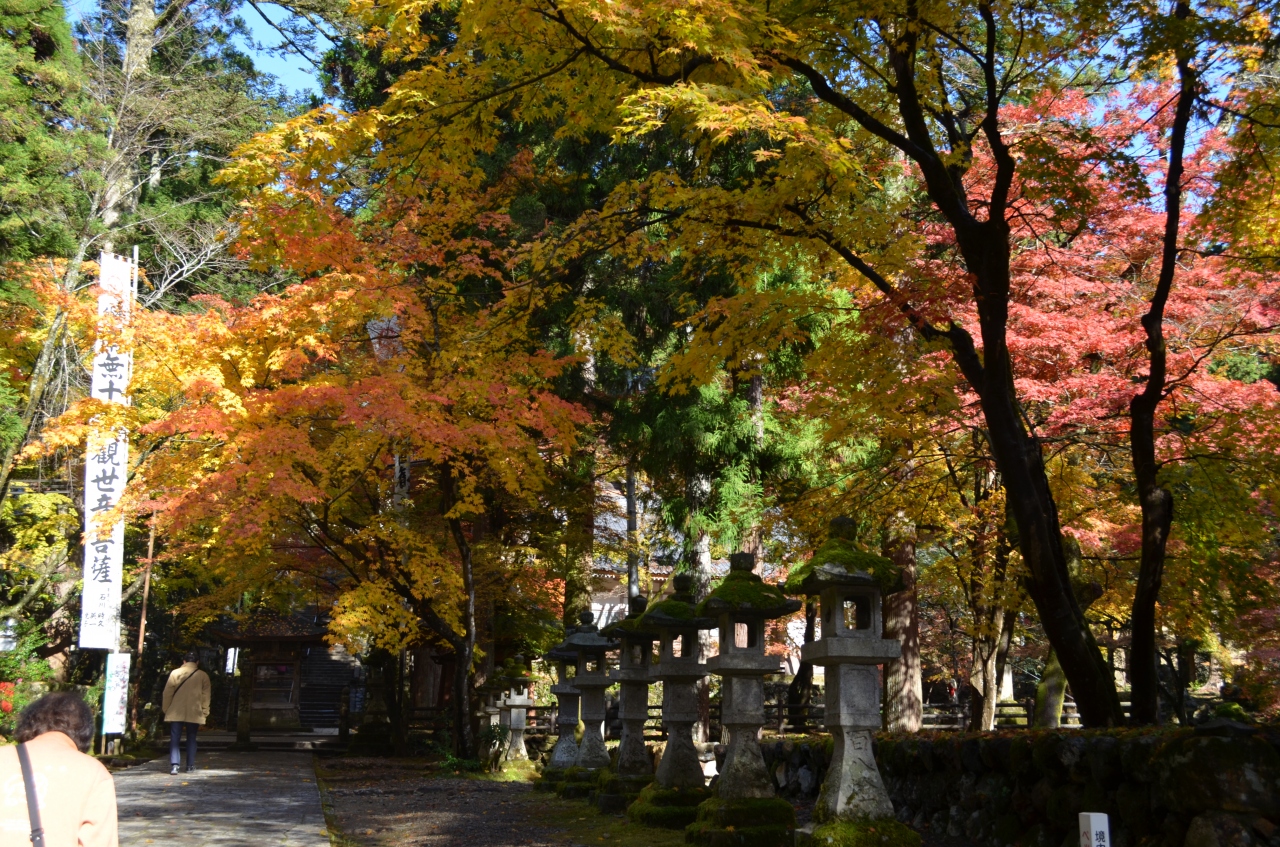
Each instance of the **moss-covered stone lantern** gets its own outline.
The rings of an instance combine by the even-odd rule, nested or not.
[[[648,691],[651,680],[651,658],[657,634],[644,629],[639,622],[648,605],[647,597],[630,597],[628,615],[601,630],[601,635],[620,641],[619,666],[610,673],[611,679],[619,683],[619,716],[622,728],[614,777],[604,784],[596,797],[597,806],[604,812],[623,811],[652,779],[654,770],[651,756],[644,742],[644,726],[648,717]]]
[[[610,766],[610,758],[603,735],[603,726],[606,715],[604,690],[611,685],[607,670],[607,653],[615,643],[599,634],[590,611],[583,611],[579,617],[579,626],[564,642],[564,646],[576,654],[575,686],[581,698],[581,718],[584,728],[575,763],[576,767],[592,771]]]
[[[528,759],[525,737],[528,710],[533,704],[530,687],[531,678],[522,656],[517,656],[504,665],[503,680],[506,686],[503,701],[503,708],[508,714],[507,725],[510,731],[509,742],[505,757],[509,761],[520,761]]]
[[[729,740],[713,798],[699,806],[697,822],[689,829],[689,841],[708,845],[724,842],[723,833],[735,833],[754,847],[791,847],[796,816],[790,803],[775,796],[774,783],[766,767],[757,737],[764,722],[764,676],[781,673],[779,657],[766,655],[765,622],[796,612],[802,604],[785,596],[779,587],[765,583],[754,571],[755,555],[737,552],[730,557],[730,572],[696,609],[699,616],[716,619],[719,630],[719,653],[707,661],[708,671],[721,677],[722,726]]]
[[[901,645],[895,640],[882,638],[881,594],[895,590],[902,584],[900,570],[887,558],[862,551],[852,541],[854,522],[839,518],[831,523],[831,538],[818,549],[809,562],[793,571],[785,586],[787,593],[819,596],[821,639],[802,647],[802,659],[825,669],[825,725],[833,738],[833,755],[814,812],[814,821],[821,826],[858,827],[874,820],[879,827],[895,828],[892,805],[872,752],[873,733],[881,727],[879,674],[876,667],[901,655]],[[813,832],[816,844],[828,833],[839,843],[836,833]]]
[[[562,644],[545,653],[544,660],[554,669],[555,681],[550,690],[557,700],[556,724],[557,740],[542,772],[539,787],[552,789],[563,780],[565,771],[574,766],[578,755],[578,745],[574,739],[579,718],[579,693],[574,683],[577,655]]]
[[[638,621],[640,626],[657,634],[659,645],[658,658],[650,674],[663,684],[662,722],[667,734],[666,745],[656,770],[654,781],[627,810],[630,818],[647,825],[682,829],[696,818],[698,804],[710,797],[693,735],[693,726],[698,719],[697,684],[706,674],[706,665],[699,661],[699,630],[713,628],[715,621],[698,616],[693,601],[691,575],[678,573],[672,579],[673,595],[650,606]]]

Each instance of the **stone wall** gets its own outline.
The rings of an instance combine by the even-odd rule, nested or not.
[[[1110,815],[1114,846],[1125,847],[1280,847],[1280,729],[1255,729],[1223,720],[1189,730],[1057,731],[1013,731],[1001,733],[878,737],[875,753],[899,818],[919,828],[963,838],[983,847],[1072,847],[1077,844],[1077,814],[1086,810]],[[778,741],[764,744],[765,760],[783,796],[800,797],[816,795],[830,754],[830,740],[815,737],[807,741]]]

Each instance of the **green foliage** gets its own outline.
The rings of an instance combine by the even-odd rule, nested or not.
[[[9,374],[0,372],[0,452],[21,440],[25,432],[22,422],[19,406],[23,396],[11,386]]]
[[[12,651],[0,652],[0,681],[13,682],[45,682],[53,679],[53,671],[47,660],[38,656],[38,651],[48,645],[48,638],[42,626],[34,621],[22,620],[17,623],[17,645]]]
[[[102,144],[89,125],[89,114],[81,94],[81,65],[61,3],[56,0],[0,0],[0,227],[0,264],[41,255],[66,256],[72,252],[86,202],[75,179],[91,148]]]
[[[1214,716],[1220,718],[1225,718],[1246,723],[1252,721],[1249,715],[1239,702],[1225,702],[1217,705],[1214,709]]]

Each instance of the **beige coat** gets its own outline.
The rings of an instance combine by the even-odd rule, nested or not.
[[[47,847],[118,847],[116,799],[113,778],[104,766],[95,759],[80,752],[66,734],[54,731],[43,734],[27,743],[36,787],[37,800]],[[30,824],[23,781],[15,745],[0,747],[0,845],[29,846]]]
[[[185,722],[203,725],[206,721],[210,707],[210,683],[208,675],[203,671],[197,669],[196,662],[187,662],[170,673],[163,695],[162,704],[165,720],[171,722]]]

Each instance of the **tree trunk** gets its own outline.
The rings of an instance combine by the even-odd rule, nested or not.
[[[1000,682],[997,675],[997,637],[992,639],[982,638],[980,644],[975,641],[974,664],[976,673],[971,673],[970,685],[971,693],[971,707],[970,728],[979,731],[990,731],[994,726],[996,707],[998,702]]]
[[[1046,658],[1041,680],[1037,686],[1032,724],[1036,727],[1059,728],[1066,690],[1067,680],[1055,651],[1051,646]]]
[[[898,541],[891,551],[891,557],[901,570],[905,586],[904,590],[886,596],[883,603],[884,638],[898,640],[902,647],[901,658],[889,661],[884,669],[885,691],[885,729],[890,732],[918,732],[922,725],[923,707],[916,576],[916,547],[914,538],[905,538]],[[810,637],[810,623],[806,620],[806,640]]]
[[[1008,659],[1011,648],[1014,629],[1017,621],[1017,612],[1012,609],[1005,609],[997,652],[997,664],[996,668],[997,678],[1002,691],[1008,663]]]
[[[122,64],[123,76],[120,97],[125,104],[137,97],[136,89],[148,75],[151,56],[154,49],[158,17],[152,0],[133,0],[125,26],[125,48]],[[110,147],[117,153],[107,164],[103,176],[104,182],[100,218],[105,228],[110,230],[118,223],[124,211],[136,207],[137,171],[142,150],[128,150],[130,143],[126,133],[112,131]]]
[[[238,655],[239,677],[237,728],[236,746],[246,748],[251,746],[251,731],[253,688],[253,664],[251,660],[251,651],[246,647],[241,647]]]
[[[53,374],[57,349],[61,345],[66,326],[66,314],[58,309],[51,320],[49,328],[27,384],[27,398],[20,418],[22,434],[5,448],[0,468],[0,502],[8,496],[9,485],[18,452],[32,436],[35,423]],[[82,255],[72,262],[82,261]]]
[[[750,378],[747,391],[748,411],[752,421],[754,446],[758,456],[764,445],[763,384],[763,375],[757,374]],[[763,545],[762,528],[758,520],[744,531],[739,543],[739,551],[751,553],[757,556],[757,568],[761,564],[759,557]],[[751,473],[758,483],[760,473],[758,463],[753,460]]]
[[[793,730],[801,732],[807,731],[810,705],[812,692],[813,666],[810,662],[800,661],[796,675],[788,686],[787,693],[787,716],[786,721]],[[805,600],[805,621],[804,644],[813,643],[816,637],[816,627],[818,608],[816,599],[811,597]]]
[[[1121,725],[1124,719],[1114,681],[1071,587],[1056,504],[1050,490],[1038,439],[1024,431],[1012,395],[1010,374],[1006,368],[1003,378],[1010,380],[1010,389],[990,392],[999,395],[983,405],[991,430],[991,441],[1018,530],[1019,544],[1029,575],[1027,587],[1046,634],[1071,685],[1084,724],[1092,727]],[[1007,350],[1002,350],[1002,356],[992,357],[988,346],[985,359],[1007,358]]]
[[[454,672],[454,720],[459,758],[476,758],[475,738],[471,723],[471,702],[472,680],[476,639],[476,589],[474,577],[472,548],[459,517],[450,517],[448,522],[454,542],[459,552],[464,591],[464,604],[461,615],[464,628],[463,638],[452,640],[457,660]],[[442,481],[446,499],[447,511],[451,511],[456,499],[452,470],[445,469]]]
[[[702,531],[698,535],[691,564],[695,602],[701,602],[709,591],[711,558],[709,533]],[[697,686],[699,719],[694,728],[694,741],[704,743],[710,741],[710,709],[711,703],[709,681],[708,677],[702,677]],[[711,654],[711,639],[712,635],[710,630],[698,630],[698,660],[704,663]]]
[[[1172,128],[1165,191],[1166,216],[1159,278],[1147,313],[1142,317],[1150,363],[1148,376],[1142,391],[1130,400],[1130,448],[1142,517],[1141,557],[1131,616],[1132,636],[1129,671],[1131,686],[1131,723],[1152,725],[1159,720],[1155,609],[1160,593],[1167,542],[1173,519],[1173,500],[1171,492],[1160,484],[1156,447],[1155,414],[1164,395],[1167,371],[1167,353],[1163,332],[1164,308],[1172,287],[1177,261],[1185,141],[1196,92],[1195,74],[1192,70],[1185,47],[1176,52],[1180,86]],[[1189,5],[1181,0],[1175,6],[1174,17],[1181,21],[1190,15]]]
[[[627,597],[632,598],[639,597],[641,591],[639,570],[640,556],[638,510],[638,502],[636,492],[636,471],[634,465],[628,464],[626,474],[627,555]]]

